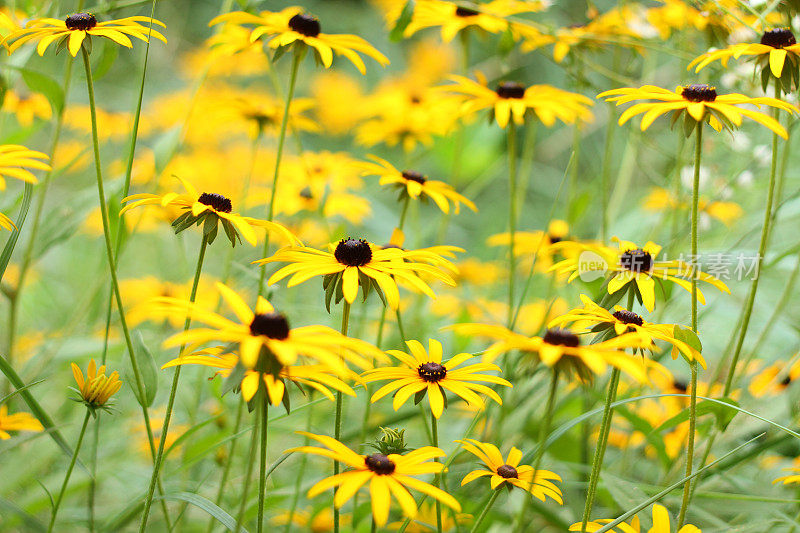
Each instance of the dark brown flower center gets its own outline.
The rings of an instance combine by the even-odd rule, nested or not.
[[[290,327],[286,316],[281,313],[274,312],[272,313],[264,313],[255,315],[250,325],[250,331],[253,336],[265,336],[271,339],[280,340],[284,340],[289,337]]]
[[[618,320],[626,324],[634,324],[639,326],[643,326],[643,318],[637,314],[631,311],[625,310],[618,310],[613,313],[613,316]]]
[[[432,362],[427,362],[419,365],[418,370],[419,375],[425,382],[436,382],[440,381],[446,377],[447,371],[446,367],[440,364]]]
[[[792,381],[792,380],[791,376],[787,375],[781,382],[781,385],[786,386],[788,386]]]
[[[97,25],[97,21],[95,15],[91,13],[76,13],[68,16],[65,20],[66,27],[70,30],[80,30],[84,31],[92,29]]]
[[[402,171],[402,176],[407,180],[414,181],[423,185],[427,180],[425,176],[418,172],[409,170]]]
[[[501,98],[510,99],[519,99],[523,98],[526,90],[525,86],[517,82],[502,82],[497,86],[496,92]]]
[[[563,238],[559,236],[549,235],[548,236],[551,244],[554,244],[559,242],[563,240]]]
[[[479,12],[473,9],[458,6],[455,12],[456,16],[461,17],[470,17],[475,16],[479,14]]]
[[[392,474],[395,470],[396,465],[385,454],[375,453],[365,457],[364,462],[368,469],[379,475],[385,475]]]
[[[290,19],[288,24],[291,29],[307,37],[317,37],[321,31],[321,26],[319,21],[316,17],[306,14],[297,14]]]
[[[544,342],[551,345],[555,345],[571,347],[578,347],[580,344],[580,340],[578,336],[566,330],[556,328],[554,329],[548,329],[543,338]]]
[[[683,393],[687,392],[687,386],[686,382],[681,380],[675,379],[673,382],[673,388]]]
[[[796,44],[796,39],[792,32],[789,28],[777,28],[766,31],[761,38],[761,44],[776,48],[782,48]]]
[[[299,196],[304,199],[309,200],[313,199],[313,194],[310,187],[306,186],[306,187],[302,189],[299,193]]]
[[[512,466],[507,464],[503,464],[497,468],[496,473],[500,476],[506,479],[513,478],[518,478],[518,473],[516,468]]]
[[[356,267],[368,264],[372,258],[372,252],[370,247],[366,240],[362,239],[355,239],[349,238],[347,239],[342,239],[338,244],[334,252],[334,256],[337,261],[342,264]]]
[[[620,255],[620,266],[626,269],[637,273],[648,272],[653,268],[653,259],[651,254],[641,249],[636,249],[634,250],[627,250]]]
[[[715,101],[717,94],[715,87],[704,84],[692,84],[683,88],[681,94],[684,99],[693,102],[711,102]]]
[[[230,213],[232,210],[232,205],[231,200],[221,195],[214,193],[202,193],[198,199],[199,203],[209,206],[217,212],[226,213]]]

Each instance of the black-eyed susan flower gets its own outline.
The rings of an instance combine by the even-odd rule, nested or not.
[[[535,85],[527,87],[520,83],[508,81],[500,82],[495,89],[488,88],[486,79],[478,72],[478,81],[474,81],[466,77],[453,75],[449,77],[453,84],[442,86],[442,90],[464,95],[460,111],[461,116],[468,116],[485,109],[491,109],[498,126],[505,128],[512,117],[516,126],[524,123],[526,113],[531,110],[542,123],[549,127],[554,125],[558,119],[567,124],[573,123],[578,120],[589,122],[594,117],[589,109],[593,104],[590,99],[582,95],[566,91],[547,85]]]
[[[433,27],[441,27],[441,36],[443,41],[449,42],[462,30],[473,27],[492,34],[502,33],[508,29],[509,23],[506,17],[522,13],[540,11],[545,7],[545,3],[539,1],[503,0],[493,0],[481,4],[475,9],[442,0],[418,0],[415,6],[412,19],[404,31],[404,36],[408,37],[423,29]]]
[[[308,387],[318,391],[331,401],[336,400],[330,389],[355,397],[355,392],[348,384],[338,377],[336,372],[324,365],[289,365],[267,371],[249,369],[245,371],[238,387],[246,401],[250,401],[258,391],[262,381],[270,402],[274,405],[278,405],[283,401],[287,382]],[[239,362],[239,356],[234,353],[225,353],[222,347],[216,347],[190,352],[163,364],[162,369],[183,365],[199,365],[218,369],[215,374],[227,379]],[[353,377],[358,377],[353,373]]]
[[[389,64],[389,60],[365,40],[355,35],[345,34],[323,34],[320,21],[314,16],[304,12],[301,7],[294,6],[286,8],[279,12],[263,12],[258,16],[240,12],[231,13],[219,16],[211,21],[210,25],[225,22],[237,24],[256,24],[250,35],[250,39],[254,42],[264,36],[272,37],[266,44],[280,53],[293,44],[305,44],[314,50],[319,61],[327,68],[331,66],[334,53],[344,56],[353,63],[362,74],[366,74],[366,66],[358,53],[368,56],[384,66]]]
[[[437,447],[423,447],[405,454],[389,454],[375,453],[368,455],[357,454],[336,439],[326,436],[303,432],[298,432],[322,444],[326,447],[304,446],[291,449],[286,452],[300,452],[320,455],[348,465],[350,469],[342,473],[323,479],[311,487],[308,493],[309,497],[313,497],[338,486],[334,498],[334,505],[339,508],[352,498],[361,487],[368,483],[370,492],[373,517],[378,526],[384,526],[388,519],[392,497],[396,499],[405,515],[413,519],[417,513],[417,505],[408,489],[412,489],[427,495],[457,511],[462,510],[458,501],[446,492],[411,476],[440,473],[445,468],[442,464],[430,460],[447,455]]]
[[[652,520],[653,526],[648,531],[648,533],[673,533],[668,511],[663,505],[655,504],[652,509]],[[642,531],[638,516],[633,518],[630,523],[622,522],[609,531],[613,533],[639,533]],[[600,530],[604,525],[614,521],[613,519],[599,519],[589,522],[584,531],[593,532]],[[681,526],[675,533],[701,533],[701,529],[696,526],[689,524]],[[582,523],[571,524],[569,531],[582,531]]]
[[[738,59],[743,56],[753,58],[756,64],[756,69],[760,69],[762,86],[765,90],[771,77],[780,81],[785,92],[789,92],[800,84],[800,46],[790,28],[774,28],[764,32],[759,43],[737,43],[722,49],[709,51],[694,59],[688,66],[687,70],[694,68],[698,72],[713,62],[720,61],[725,68],[730,58]]]
[[[123,198],[122,202],[127,204],[120,210],[121,215],[129,210],[139,206],[156,205],[165,208],[173,205],[186,211],[171,222],[176,234],[194,225],[203,225],[203,233],[210,244],[216,237],[219,222],[221,224],[226,235],[233,246],[242,238],[254,246],[257,241],[256,228],[263,228],[270,232],[276,233],[292,243],[300,242],[286,227],[277,223],[244,216],[234,212],[231,200],[219,194],[203,192],[202,194],[187,180],[176,176],[188,193],[184,194],[172,192],[161,195],[148,193],[136,194]]]
[[[368,359],[385,357],[382,352],[367,342],[347,337],[327,326],[307,326],[291,328],[287,316],[277,311],[265,298],[259,297],[255,309],[251,309],[237,293],[221,283],[216,283],[217,290],[238,321],[228,319],[217,313],[205,309],[187,300],[165,297],[153,299],[151,310],[155,314],[167,316],[177,313],[185,317],[190,314],[193,322],[199,322],[209,327],[195,328],[174,335],[165,341],[164,346],[171,347],[212,342],[238,343],[242,365],[248,369],[254,369],[259,363],[261,353],[264,348],[280,367],[294,364],[301,358],[313,363],[326,365],[332,369],[346,373],[348,369],[345,363],[351,363],[363,369],[372,367]]]
[[[29,413],[23,412],[8,414],[8,405],[0,405],[0,440],[7,440],[11,438],[9,431],[22,431],[39,432],[44,431],[44,427],[39,420]]]
[[[635,115],[644,114],[641,121],[641,131],[646,130],[658,117],[673,111],[672,121],[673,125],[684,115],[684,131],[688,137],[699,123],[707,123],[717,131],[726,130],[731,131],[741,126],[744,116],[763,125],[784,139],[788,137],[786,130],[773,118],[761,112],[741,106],[750,104],[759,108],[764,106],[786,111],[792,114],[800,112],[795,106],[775,98],[767,97],[759,97],[753,98],[737,93],[718,95],[715,87],[703,84],[693,84],[679,87],[672,91],[651,85],[646,85],[639,88],[623,88],[602,92],[597,96],[620,105],[639,100],[647,101],[637,103],[624,111],[620,116],[618,123],[622,125]]]
[[[529,337],[514,332],[503,326],[472,323],[454,324],[447,327],[459,334],[472,337],[485,337],[496,340],[484,351],[483,360],[489,362],[495,360],[500,354],[515,350],[535,356],[536,360],[563,373],[578,375],[581,379],[588,380],[595,374],[604,373],[609,364],[618,368],[641,382],[647,381],[645,368],[640,358],[634,358],[622,350],[627,349],[648,348],[653,346],[637,333],[627,333],[604,341],[591,344],[583,343],[580,336],[568,329],[549,329],[543,337],[535,336]]]
[[[646,341],[652,343],[654,339],[664,341],[674,346],[674,352],[680,352],[689,361],[697,360],[705,369],[706,365],[699,351],[680,339],[676,338],[676,324],[657,324],[646,321],[640,315],[616,305],[612,312],[596,304],[588,296],[581,294],[580,298],[585,307],[571,310],[567,313],[552,320],[548,324],[549,328],[557,327],[578,322],[588,322],[586,327],[593,332],[601,332],[613,327],[615,335],[621,335],[632,331],[637,333]]]
[[[501,397],[489,387],[481,383],[490,383],[512,387],[507,380],[484,372],[500,372],[500,368],[495,364],[487,363],[475,363],[459,368],[463,364],[474,358],[470,353],[460,353],[443,362],[443,349],[441,343],[434,339],[429,339],[427,352],[421,343],[415,340],[406,341],[410,353],[397,350],[386,351],[401,362],[401,366],[376,368],[363,373],[364,382],[392,380],[373,394],[371,401],[374,402],[394,392],[393,407],[396,410],[413,395],[417,404],[427,395],[430,409],[434,417],[439,418],[447,404],[446,391],[452,392],[474,407],[483,408],[485,403],[479,394],[485,395],[502,405]]]
[[[10,145],[0,145],[0,190],[5,190],[6,186],[5,178],[14,178],[29,183],[36,184],[37,180],[34,174],[28,169],[43,170],[47,171],[51,169],[49,165],[43,161],[49,159],[47,155],[41,152],[31,150],[21,145]]]
[[[579,276],[594,273],[603,273],[609,276],[607,287],[608,294],[612,295],[624,289],[633,288],[648,311],[652,312],[655,306],[655,280],[672,282],[691,293],[691,280],[694,276],[698,280],[706,282],[724,292],[730,292],[726,284],[712,275],[701,271],[698,265],[692,265],[680,260],[655,261],[662,247],[650,241],[643,246],[614,237],[613,240],[619,244],[617,249],[600,245],[580,244],[569,241],[559,242],[552,247],[578,248],[587,253],[574,255],[555,264],[550,269],[561,274],[569,274],[568,280],[572,281]],[[698,288],[697,297],[701,304],[705,304],[705,297]],[[586,260],[589,255],[597,260]]]
[[[91,359],[88,365],[85,379],[81,370],[75,363],[71,363],[72,372],[77,385],[77,389],[73,389],[80,395],[75,401],[82,403],[94,414],[97,409],[102,409],[107,410],[110,398],[120,390],[122,383],[116,370],[107,376],[105,364],[98,368],[94,359]]]
[[[422,173],[412,170],[399,170],[385,160],[373,155],[368,155],[375,162],[363,162],[357,163],[358,167],[363,169],[362,176],[374,175],[379,177],[379,184],[395,186],[400,192],[400,199],[406,196],[412,199],[431,199],[443,213],[449,213],[451,201],[453,205],[455,214],[459,213],[461,203],[476,213],[477,208],[473,202],[457,192],[448,184],[442,181],[430,179]]]
[[[752,377],[748,387],[749,393],[758,398],[768,395],[777,395],[782,393],[794,382],[800,377],[800,358],[794,358],[794,361],[784,362],[778,362],[768,365],[760,370],[757,374]]]
[[[392,309],[397,309],[399,302],[399,292],[396,279],[409,284],[430,297],[436,297],[430,287],[418,276],[423,272],[451,286],[456,285],[451,276],[434,266],[419,261],[418,256],[415,261],[409,260],[409,253],[394,247],[380,249],[363,239],[347,238],[329,246],[329,252],[302,246],[290,246],[277,251],[273,256],[254,262],[260,264],[275,262],[291,263],[276,271],[267,282],[272,284],[290,275],[288,286],[292,287],[316,276],[324,276],[323,287],[326,291],[326,303],[327,307],[335,293],[337,303],[343,298],[349,305],[355,300],[360,284],[365,299],[373,287]]]
[[[37,52],[41,57],[51,44],[58,41],[58,49],[66,47],[74,58],[87,38],[90,44],[92,36],[105,38],[125,47],[132,48],[132,43],[129,36],[147,42],[150,35],[166,43],[166,38],[158,31],[149,27],[150,23],[163,27],[166,27],[162,22],[148,17],[136,16],[102,22],[98,22],[94,14],[83,12],[69,15],[64,21],[52,18],[35,19],[27,24],[26,28],[13,32],[3,40],[10,54],[26,43],[38,41]],[[146,22],[147,26],[139,23]]]
[[[493,490],[497,489],[504,485],[518,487],[544,502],[548,496],[560,504],[564,504],[561,491],[552,481],[561,481],[561,477],[550,471],[539,469],[534,474],[534,467],[527,465],[520,465],[523,455],[519,449],[512,447],[505,460],[498,448],[493,444],[481,442],[474,439],[457,440],[464,449],[477,457],[484,463],[485,467],[471,471],[463,478],[461,485],[463,486],[481,477],[490,476],[490,485]]]

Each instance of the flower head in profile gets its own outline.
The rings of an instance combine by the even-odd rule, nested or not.
[[[689,70],[693,68],[698,72],[715,61],[719,61],[723,67],[727,67],[728,60],[732,58],[748,57],[754,60],[756,70],[760,69],[762,87],[765,91],[770,80],[775,79],[780,82],[784,91],[788,93],[797,88],[800,83],[800,46],[790,28],[773,28],[764,32],[759,42],[749,43],[737,43],[721,49],[708,51],[693,60],[686,69]]]
[[[579,249],[584,253],[575,254],[553,265],[550,269],[561,274],[569,274],[569,282],[578,277],[595,273],[608,276],[607,290],[610,295],[618,293],[620,297],[630,288],[636,291],[637,297],[649,312],[655,308],[656,282],[668,281],[675,284],[691,293],[691,280],[694,276],[700,281],[708,283],[724,292],[730,292],[726,284],[712,275],[701,271],[698,265],[692,265],[680,260],[655,261],[662,247],[649,241],[643,246],[613,237],[618,244],[618,248],[564,241],[553,245],[553,248]],[[699,303],[705,304],[705,297],[698,288],[697,295]],[[586,261],[587,256],[594,257],[596,261]]]
[[[361,162],[356,165],[363,169],[362,176],[376,175],[380,178],[379,185],[392,185],[400,190],[400,199],[406,196],[412,199],[432,200],[442,212],[449,213],[451,201],[453,205],[455,214],[459,213],[461,203],[476,213],[477,208],[473,202],[457,192],[448,184],[439,180],[433,180],[419,172],[412,170],[406,170],[400,171],[387,161],[371,154],[369,158],[375,162]]]
[[[427,352],[421,343],[415,340],[406,341],[410,353],[392,349],[386,352],[403,363],[399,366],[376,368],[363,373],[363,377],[366,382],[392,380],[373,394],[371,401],[374,402],[394,392],[393,407],[396,410],[413,395],[416,404],[427,394],[430,410],[434,417],[440,418],[444,409],[448,404],[446,392],[452,392],[474,407],[483,408],[485,403],[479,394],[485,395],[502,405],[501,397],[493,390],[480,382],[508,386],[512,386],[507,380],[485,372],[500,372],[500,368],[495,364],[487,363],[474,363],[458,368],[474,358],[470,353],[459,353],[443,363],[443,349],[441,343],[433,339],[429,339]]]
[[[445,491],[412,477],[427,474],[439,474],[445,465],[430,460],[447,455],[437,447],[426,446],[405,454],[389,454],[375,453],[368,455],[359,455],[337,440],[330,437],[304,432],[297,432],[320,443],[326,447],[304,446],[291,449],[286,452],[301,452],[323,456],[345,464],[351,468],[342,473],[323,479],[311,487],[308,494],[312,498],[337,486],[333,504],[340,509],[361,487],[368,483],[370,492],[373,518],[378,526],[384,526],[388,520],[392,497],[396,498],[405,516],[413,519],[417,513],[417,505],[408,489],[413,489],[433,498],[457,511],[461,510],[459,502]]]
[[[646,321],[639,315],[620,306],[615,306],[613,313],[595,303],[587,296],[582,294],[580,298],[585,307],[574,309],[565,314],[550,321],[547,327],[552,328],[574,323],[587,323],[586,327],[593,332],[602,332],[612,328],[617,336],[630,332],[637,332],[643,339],[651,341],[658,340],[664,341],[674,346],[673,355],[680,353],[689,361],[697,360],[705,369],[706,364],[699,350],[691,346],[687,341],[677,337],[687,335],[682,327],[672,324],[657,324]]]
[[[264,228],[269,232],[276,233],[291,243],[300,242],[290,231],[278,223],[246,217],[234,212],[231,200],[217,193],[200,192],[186,180],[176,176],[187,192],[183,194],[172,192],[161,195],[148,193],[136,194],[123,198],[122,202],[127,204],[120,210],[121,215],[129,210],[140,206],[155,205],[165,208],[171,206],[182,208],[185,212],[175,219],[172,224],[176,234],[194,225],[203,226],[203,232],[209,244],[216,239],[219,223],[221,223],[225,234],[233,246],[243,238],[250,244],[255,245],[257,241],[256,228]]]
[[[11,438],[9,431],[24,431],[39,432],[44,431],[44,427],[39,420],[29,413],[23,412],[8,415],[8,405],[0,405],[0,440],[7,440]]]
[[[431,252],[414,251],[409,252],[393,247],[380,249],[363,239],[347,238],[329,246],[329,252],[303,246],[290,246],[277,251],[273,256],[254,262],[260,264],[275,262],[290,263],[277,271],[267,281],[272,284],[290,275],[289,288],[316,276],[324,276],[323,287],[326,292],[326,305],[330,310],[330,302],[335,294],[337,303],[343,298],[349,304],[354,302],[360,285],[365,299],[373,288],[391,309],[397,309],[399,302],[398,281],[405,282],[431,297],[436,297],[429,285],[418,276],[424,273],[452,286],[456,284],[449,274],[423,260],[423,256],[436,256]]]
[[[628,333],[596,343],[583,342],[580,336],[568,329],[549,328],[544,335],[528,337],[514,332],[503,326],[472,323],[454,324],[447,327],[459,334],[472,337],[487,337],[496,341],[484,351],[483,361],[491,362],[501,354],[511,351],[518,351],[535,357],[537,361],[568,375],[576,374],[581,380],[590,381],[594,374],[603,374],[609,365],[615,366],[640,382],[647,382],[646,368],[640,358],[636,358],[622,350],[650,348],[652,344],[635,332]]]
[[[732,131],[740,127],[745,117],[761,124],[785,139],[789,136],[784,127],[772,117],[762,112],[740,106],[751,105],[760,108],[764,106],[786,111],[792,114],[800,112],[796,106],[768,96],[752,98],[736,93],[718,95],[715,87],[704,84],[693,84],[678,87],[673,91],[648,84],[639,88],[621,88],[603,92],[596,96],[619,105],[640,100],[645,101],[637,103],[626,110],[620,115],[618,123],[622,125],[636,115],[643,114],[640,130],[645,131],[659,116],[672,112],[672,124],[675,125],[679,119],[684,118],[684,132],[688,138],[699,123],[707,123],[717,131],[725,130]]]
[[[9,54],[28,42],[38,42],[37,51],[41,57],[52,43],[58,42],[58,49],[66,47],[71,55],[75,57],[86,39],[91,44],[91,37],[103,37],[128,48],[132,48],[131,36],[147,43],[150,35],[166,43],[166,39],[160,32],[150,28],[150,24],[166,27],[163,23],[157,20],[142,16],[133,16],[99,23],[94,14],[85,12],[72,14],[62,21],[54,18],[42,18],[31,21],[25,27],[8,35],[2,42],[7,46]]]
[[[534,473],[533,467],[528,465],[520,465],[523,455],[519,449],[512,447],[505,460],[500,451],[494,444],[484,443],[474,439],[457,440],[464,449],[477,457],[484,463],[485,467],[474,470],[464,477],[461,484],[463,486],[481,477],[490,476],[490,486],[494,490],[506,485],[509,489],[513,487],[518,487],[544,502],[547,496],[563,505],[562,491],[550,480],[561,481],[561,477],[551,471],[543,470],[538,470]]]
[[[79,398],[74,400],[84,404],[95,416],[97,409],[108,410],[108,403],[111,397],[120,390],[122,383],[119,378],[119,373],[115,371],[108,375],[106,373],[106,366],[103,365],[98,368],[94,359],[91,359],[87,368],[87,373],[85,379],[81,370],[75,363],[71,363],[72,372],[77,385],[77,389],[73,389],[79,394]]]
[[[177,314],[184,317],[191,316],[192,320],[207,325],[201,328],[194,328],[174,335],[165,341],[164,346],[169,347],[215,342],[237,343],[241,364],[247,369],[254,369],[269,372],[293,365],[301,358],[307,363],[324,365],[335,371],[347,374],[346,362],[364,369],[371,368],[371,358],[385,358],[383,352],[366,342],[345,336],[333,329],[325,326],[313,326],[291,327],[286,315],[277,311],[266,299],[260,296],[253,311],[238,294],[222,283],[217,283],[216,288],[237,319],[233,320],[203,308],[187,300],[167,297],[153,299],[151,310],[154,314],[166,316]]]
[[[478,81],[474,81],[466,77],[454,75],[449,77],[453,84],[441,86],[442,90],[462,95],[463,101],[460,112],[461,116],[469,116],[485,109],[492,110],[497,124],[504,129],[512,118],[516,125],[522,125],[529,110],[546,126],[551,127],[559,120],[568,125],[579,120],[589,122],[594,118],[589,108],[594,104],[590,99],[582,95],[566,91],[547,85],[535,85],[527,87],[520,83],[509,81],[500,81],[495,89],[489,88],[485,77],[478,73]]]
[[[22,145],[12,145],[0,145],[0,191],[7,189],[5,178],[14,178],[29,183],[36,184],[38,180],[30,169],[50,171],[51,167],[45,162],[49,157],[41,152],[30,150]]]
[[[652,508],[652,528],[648,530],[648,533],[673,533],[668,511],[663,505],[655,504]],[[609,533],[639,533],[642,531],[638,515],[629,523],[623,522],[611,529]],[[605,525],[614,521],[613,519],[601,519],[588,522],[586,532],[594,532],[600,530]],[[675,533],[701,533],[701,529],[696,526],[689,524],[681,526]],[[582,531],[582,523],[571,524],[569,531]]]
[[[356,373],[335,371],[324,365],[295,365],[283,366],[270,372],[254,369],[246,369],[236,388],[241,391],[243,399],[249,402],[263,385],[270,403],[277,406],[284,400],[288,382],[316,390],[331,401],[336,399],[330,389],[355,397],[355,392],[340,376],[350,375],[357,378]],[[239,363],[239,356],[234,353],[225,353],[222,347],[214,347],[186,353],[164,364],[161,368],[164,369],[182,365],[199,365],[218,369],[215,374],[227,379]]]
[[[787,388],[800,378],[800,359],[796,355],[791,361],[777,361],[759,369],[757,373],[752,377],[748,386],[748,390],[754,397],[759,398],[768,395],[779,395],[785,392]]]
[[[320,20],[310,14],[304,12],[302,8],[297,6],[286,8],[279,12],[262,12],[259,16],[243,12],[234,12],[218,16],[210,22],[210,26],[223,22],[242,25],[256,25],[249,36],[252,43],[265,36],[272,37],[267,43],[270,48],[276,49],[276,54],[281,54],[294,44],[302,47],[294,53],[301,53],[306,45],[313,49],[317,58],[326,69],[332,65],[334,53],[342,55],[352,62],[362,74],[366,74],[366,67],[359,54],[364,54],[384,66],[389,64],[389,59],[363,39],[355,35],[345,34],[323,34]]]

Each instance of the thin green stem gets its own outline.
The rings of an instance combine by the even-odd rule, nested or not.
[[[500,488],[494,490],[494,492],[481,512],[470,531],[470,533],[476,533],[493,505],[498,497],[503,487],[498,487]]]
[[[510,326],[514,318],[516,263],[515,246],[516,238],[517,200],[516,196],[517,192],[516,151],[516,128],[512,120],[507,126],[507,143],[508,157],[509,185],[509,254],[508,287],[508,304],[507,325]]]
[[[52,532],[55,523],[59,508],[66,490],[68,483],[76,462],[84,437],[87,426],[92,412],[87,408],[86,412],[76,447],[71,460],[59,493],[55,501],[48,529],[48,533]]]
[[[339,440],[341,436],[342,415],[343,407],[343,395],[341,391],[337,391],[334,433],[334,439]],[[341,333],[346,336],[348,332],[350,309],[350,304],[345,300],[343,304],[341,328]],[[334,519],[334,532],[338,533],[340,526],[340,516],[339,509],[334,505],[333,509]],[[334,475],[339,474],[340,469],[340,465],[339,461],[334,461]]]
[[[149,513],[157,482],[163,463],[165,447],[181,372],[182,365],[176,365],[160,436],[158,450],[145,503],[139,530],[142,533],[146,530]],[[208,242],[206,235],[204,234],[199,252],[189,300],[191,304],[195,302]],[[184,333],[188,330],[191,324],[191,315],[187,314],[184,326]],[[185,344],[180,347],[179,357],[184,355]]]
[[[295,484],[291,504],[287,514],[286,524],[284,529],[284,533],[290,533],[293,526],[293,520],[297,507],[300,494],[300,488],[303,481],[308,459],[308,454],[302,454],[300,467],[295,480]],[[305,431],[310,433],[314,409],[313,411],[313,405],[309,405],[307,415]],[[309,441],[308,437],[304,437],[304,445],[308,445]],[[354,504],[354,509],[358,507]],[[362,437],[362,441],[365,439]]]
[[[410,197],[406,193],[405,196],[398,224],[398,229],[402,230],[403,229],[410,202]]]
[[[267,465],[268,426],[268,397],[265,390],[263,397],[263,401],[259,401],[259,407],[261,420],[260,425],[260,466],[259,487],[258,510],[258,518],[257,529],[258,533],[263,532],[264,522],[264,510],[266,491]]]
[[[244,519],[244,515],[246,511],[246,504],[254,467],[256,463],[256,454],[259,434],[258,429],[259,424],[257,418],[252,430],[250,444],[250,452],[248,460],[242,494],[239,508],[237,516],[237,523],[234,532],[238,533],[241,531]]]
[[[432,446],[438,448],[439,444],[438,429],[438,420],[431,411],[431,420]],[[435,503],[437,526],[437,533],[442,533],[442,523],[441,504],[438,498]],[[436,474],[434,478],[434,484],[438,489],[440,486],[440,474]],[[434,461],[439,462],[439,458],[435,458]]]
[[[604,153],[601,172],[601,217],[600,238],[601,242],[605,243],[608,235],[608,212],[609,198],[608,196],[610,188],[609,184],[610,176],[611,162],[613,151],[613,135],[616,128],[616,113],[614,104],[608,104],[607,108],[609,114],[606,131]]]
[[[267,218],[271,222],[274,217],[275,200],[280,172],[280,166],[282,158],[287,130],[290,107],[294,94],[301,57],[300,54],[295,53],[291,69],[291,73],[289,87],[286,97],[278,141],[276,155],[276,159],[273,176],[272,185],[268,207]],[[266,271],[266,267],[262,265],[260,273],[258,291],[259,296],[263,295]],[[268,231],[265,238],[262,256],[267,258],[269,251],[270,235]]]
[[[215,500],[217,506],[221,505],[228,478],[235,454],[236,446],[238,439],[235,438],[231,440],[230,446],[220,480],[219,486]],[[245,402],[240,398],[238,403],[236,416],[232,435],[237,435],[240,429],[243,416]],[[212,533],[213,529],[217,522],[216,518],[212,516],[209,520],[209,524],[207,529],[207,533]]]

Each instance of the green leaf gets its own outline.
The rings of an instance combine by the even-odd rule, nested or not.
[[[4,404],[11,398],[17,394],[34,386],[45,381],[46,380],[42,379],[31,383],[13,391],[2,398],[0,398],[0,405]]]
[[[13,515],[17,515],[24,523],[24,531],[33,533],[36,532],[46,533],[47,528],[32,515],[12,502],[6,499],[0,498],[0,514],[5,518],[9,518]]]
[[[389,39],[396,42],[402,40],[403,34],[410,23],[413,16],[415,5],[415,0],[408,0],[404,6],[400,14],[394,27],[389,34]]]
[[[144,356],[138,358],[138,362],[145,391],[145,397],[143,402],[138,396],[138,391],[134,388],[139,403],[144,407],[151,407],[156,396],[158,385],[158,379],[157,366],[154,357],[145,344],[141,335],[138,331],[136,334],[137,343],[140,349],[138,350],[139,354]]]
[[[31,70],[24,68],[19,68],[20,72],[26,84],[31,91],[43,94],[50,102],[56,113],[60,112],[64,105],[64,94],[61,85],[50,76]]]
[[[158,496],[153,499],[158,499],[182,501],[193,505],[209,514],[230,531],[235,531],[237,526],[236,520],[227,512],[206,498],[197,494],[188,492],[180,492],[178,493],[169,493],[162,496]],[[245,527],[240,527],[239,531],[246,531]]]
[[[676,339],[682,341],[687,344],[692,348],[702,353],[702,344],[696,333],[690,328],[682,326],[676,324],[673,330],[673,334]]]
[[[739,404],[734,400],[729,398],[724,397],[714,401],[703,400],[697,403],[696,408],[697,419],[707,414],[713,414],[720,430],[725,430],[735,416],[737,411],[731,411],[730,407],[738,407]],[[690,410],[687,408],[664,422],[654,431],[659,432],[671,429],[683,422],[689,420]]]

